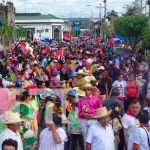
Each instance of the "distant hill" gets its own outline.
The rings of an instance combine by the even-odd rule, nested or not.
[[[67,18],[67,20],[69,20],[73,22],[76,21],[80,21],[81,23],[81,24],[80,28],[83,29],[88,29],[89,28],[89,24],[90,24],[89,18]]]

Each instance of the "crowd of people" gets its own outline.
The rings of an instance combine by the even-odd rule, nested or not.
[[[21,46],[17,43],[15,48],[8,51],[5,59],[0,61],[0,150],[102,150],[146,150],[150,149],[150,81],[150,68],[145,59],[145,53],[141,49],[133,50],[128,43],[116,43],[108,42],[107,44],[100,41],[82,40],[61,42],[49,44],[44,44],[37,40],[29,44],[31,45],[27,49],[22,41]],[[115,53],[113,50],[120,46],[122,53]],[[133,53],[127,52],[128,48]]]

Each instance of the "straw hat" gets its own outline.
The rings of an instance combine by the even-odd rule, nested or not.
[[[43,99],[44,101],[45,98],[44,94],[40,94],[40,99]]]
[[[90,89],[92,90],[96,88],[94,87],[89,83],[87,83],[82,87],[80,87],[81,90]]]
[[[15,113],[11,111],[8,112],[6,112],[5,116],[6,122],[5,120],[5,124],[9,124],[20,123],[20,122],[25,120],[21,119],[19,113]]]
[[[75,87],[74,90],[75,88],[77,92],[76,95],[81,97],[85,97],[85,92],[84,91],[79,89],[79,87]]]
[[[109,110],[109,111],[105,108],[107,107],[102,107],[100,108],[99,108],[96,110],[97,114],[96,118],[102,118],[110,115],[112,111],[113,110]]]
[[[84,75],[85,76],[89,74],[85,72],[81,69],[79,69],[77,73],[77,75]]]
[[[97,81],[95,77],[93,76],[87,76],[83,78],[85,79],[87,83],[90,83],[92,81]]]

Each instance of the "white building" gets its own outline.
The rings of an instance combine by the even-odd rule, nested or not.
[[[20,14],[16,14],[16,18],[15,23],[17,26],[23,26],[27,31],[28,39],[38,39],[40,40],[46,38],[53,39],[57,39],[59,40],[63,39],[63,33],[67,31],[70,32],[71,28],[69,21],[61,19],[58,18],[49,14],[50,15],[42,15],[39,13],[18,13]]]

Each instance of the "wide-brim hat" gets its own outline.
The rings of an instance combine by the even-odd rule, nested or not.
[[[89,74],[85,72],[81,69],[79,69],[77,73],[77,75],[82,75],[87,76]]]
[[[40,94],[40,99],[43,99],[44,101],[45,98],[44,94]]]
[[[89,83],[92,81],[96,81],[95,82],[97,81],[95,77],[93,76],[88,76],[84,77],[84,78],[88,84]]]
[[[22,119],[21,120],[19,113],[15,113],[11,111],[7,112],[5,114],[5,124],[12,124],[19,123],[26,120]]]
[[[112,113],[112,110],[107,110],[106,107],[100,107],[102,108],[98,108],[96,111],[97,113],[96,118],[102,118],[108,116]]]
[[[92,90],[96,88],[94,87],[89,83],[86,83],[83,87],[80,87],[81,90],[91,89]]]
[[[76,89],[77,93],[76,95],[81,97],[85,97],[85,92],[78,87],[73,88]]]

